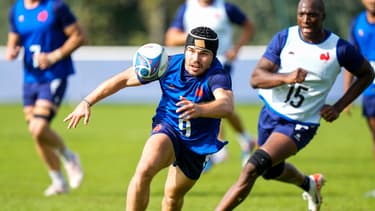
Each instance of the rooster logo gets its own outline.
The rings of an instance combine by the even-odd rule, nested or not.
[[[196,90],[195,95],[195,96],[199,97],[203,97],[203,89],[201,86]]]
[[[326,54],[322,53],[320,56],[320,60],[324,61],[328,61],[330,58],[329,52],[324,53]]]
[[[48,18],[48,12],[45,10],[41,11],[39,14],[38,12],[37,20],[40,22],[45,22]]]

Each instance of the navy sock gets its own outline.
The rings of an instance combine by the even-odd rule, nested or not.
[[[309,191],[310,187],[310,178],[307,176],[306,175],[303,182],[300,186],[301,188],[307,192]]]

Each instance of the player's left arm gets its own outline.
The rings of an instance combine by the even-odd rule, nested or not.
[[[75,22],[65,27],[63,31],[67,37],[67,40],[58,48],[48,53],[42,53],[40,54],[38,59],[39,63],[39,68],[43,70],[51,66],[57,62],[70,55],[74,52],[77,48],[86,43],[86,36],[78,22]]]
[[[226,57],[231,61],[237,58],[237,56],[241,48],[248,43],[251,39],[253,35],[255,28],[254,24],[249,19],[245,19],[247,20],[241,25],[241,31],[239,39],[234,43],[233,47],[226,52]]]
[[[70,55],[78,48],[87,42],[87,38],[82,28],[77,21],[74,23],[64,28],[64,32],[65,34],[68,38],[61,47],[50,53],[53,55],[56,51],[60,51],[62,57],[64,57]]]
[[[176,104],[179,108],[175,111],[181,115],[178,117],[187,120],[194,118],[202,117],[211,118],[224,118],[231,115],[233,112],[234,107],[233,98],[233,94],[231,90],[226,90],[222,88],[217,88],[213,93],[215,100],[209,102],[199,103],[195,103],[182,96],[180,97],[180,101]]]
[[[357,71],[350,71],[357,79],[352,83],[348,89],[340,99],[333,105],[324,105],[320,112],[321,115],[326,121],[331,122],[337,119],[340,113],[351,103],[371,84],[374,79],[375,75],[373,69],[367,60],[363,59],[362,65],[360,67]]]
[[[354,80],[354,76],[349,71],[345,71],[343,77],[343,92],[346,93],[350,87]],[[344,110],[344,112],[350,115],[351,113],[351,102]]]
[[[206,104],[202,104],[203,112],[202,111],[202,116],[206,117],[219,118],[224,118],[231,115],[233,113],[234,109],[234,99],[232,90],[229,90],[221,88],[218,88],[214,90],[213,95],[215,96],[215,100],[211,102]]]
[[[238,38],[231,48],[226,51],[226,55],[227,59],[231,61],[235,59],[236,59],[240,49],[245,45],[251,40],[254,34],[255,29],[255,25],[249,17],[237,6],[231,3],[225,3],[225,4],[227,15],[228,15],[231,22],[236,25],[240,27],[240,34]]]
[[[165,34],[165,45],[168,46],[182,46],[184,45],[186,41],[187,33],[185,32],[184,23],[184,18],[186,7],[186,3],[185,3],[181,5],[177,11],[176,15],[173,20],[166,33]]]
[[[186,41],[187,33],[177,28],[173,27],[172,27],[168,29],[165,36],[165,42],[166,46],[182,46],[184,45]]]

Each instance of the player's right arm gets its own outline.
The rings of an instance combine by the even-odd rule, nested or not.
[[[186,41],[187,33],[185,32],[184,23],[183,19],[184,19],[185,12],[186,8],[186,4],[182,4],[179,8],[174,19],[168,29],[165,35],[165,45],[168,46],[182,46],[184,45]]]
[[[165,44],[168,46],[181,46],[185,44],[187,35],[185,32],[177,28],[172,27],[167,30],[166,35]]]
[[[20,36],[17,32],[16,25],[15,27],[14,12],[14,8],[11,8],[9,11],[8,16],[9,28],[7,44],[5,59],[10,61],[16,59],[18,56],[22,46],[21,47],[20,40],[21,42]]]
[[[13,32],[9,32],[8,35],[7,45],[5,59],[11,61],[9,60],[13,60],[17,58],[21,49],[21,47],[19,44],[20,38],[18,34]]]
[[[307,71],[301,68],[297,68],[294,70],[292,70],[288,73],[279,73],[278,71],[281,63],[280,59],[280,55],[283,48],[286,42],[288,35],[288,29],[284,29],[276,34],[272,39],[267,47],[266,51],[257,63],[251,75],[250,80],[250,86],[256,89],[259,88],[265,89],[272,88],[282,85],[286,84],[301,83],[304,81],[307,74]]]
[[[64,122],[69,121],[68,128],[75,128],[78,124],[81,119],[84,118],[84,124],[87,125],[89,121],[91,112],[89,108],[99,101],[117,92],[118,91],[127,87],[138,86],[142,85],[138,79],[133,67],[129,67],[129,68],[110,78],[103,82],[95,89],[85,97],[83,101],[79,104],[77,106],[74,111],[67,116],[64,120]]]
[[[251,76],[250,81],[250,85],[254,88],[262,88],[264,89],[276,87],[285,84],[301,83],[306,79],[307,71],[301,68],[298,68],[289,73],[277,73],[278,66],[266,58],[262,57],[258,62]]]

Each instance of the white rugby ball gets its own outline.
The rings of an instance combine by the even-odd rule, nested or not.
[[[164,47],[159,44],[155,43],[149,43],[140,47],[136,52],[133,58],[133,67],[139,79],[143,82],[145,82],[157,80],[162,77],[165,73],[167,69],[168,65],[168,55]]]

